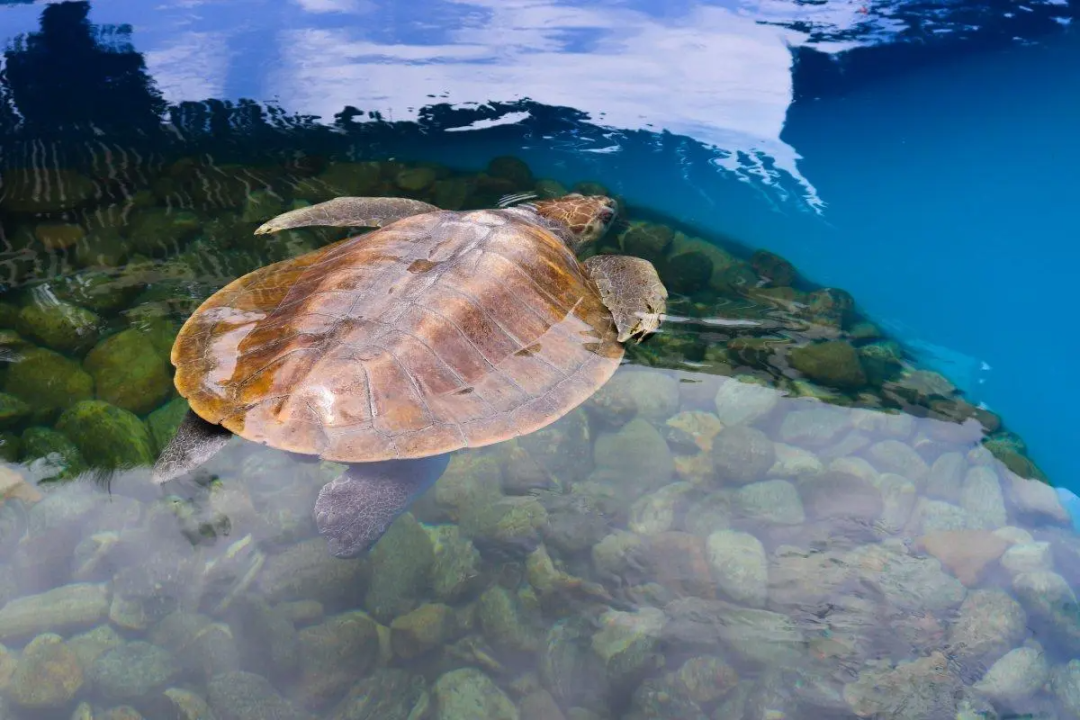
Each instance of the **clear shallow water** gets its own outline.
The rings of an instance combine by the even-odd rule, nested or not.
[[[585,150],[612,140],[565,109],[519,104],[542,122],[449,136],[431,128],[471,124],[477,115],[443,108],[414,123],[327,126],[276,118],[254,105],[172,105],[173,130],[160,133],[155,117],[166,106],[133,54],[99,28],[96,47],[84,31],[53,14],[52,35],[7,59],[10,139],[4,145],[4,273],[5,502],[1,508],[0,692],[12,717],[570,718],[1069,717],[1078,713],[1077,538],[1052,488],[1038,481],[1020,440],[897,347],[844,293],[814,285],[825,277],[743,246],[780,249],[706,218],[637,198],[630,160],[653,155],[656,182],[702,194],[712,203],[763,196],[781,210],[812,208],[812,194],[788,171],[711,194],[709,152],[689,139],[628,133],[607,165]],[[363,560],[334,560],[316,534],[309,511],[319,488],[342,470],[237,441],[186,483],[153,487],[148,467],[180,416],[166,358],[175,331],[201,299],[242,273],[338,239],[342,231],[305,231],[255,239],[250,230],[291,203],[349,193],[410,194],[450,207],[489,207],[508,191],[562,192],[548,178],[603,183],[626,198],[626,221],[600,246],[652,258],[674,294],[665,331],[629,353],[627,365],[583,407],[541,432],[491,448],[455,454],[449,471]],[[77,72],[83,103],[60,103],[48,82]],[[741,158],[728,171],[749,180],[774,160]],[[488,164],[507,145],[519,148],[532,170],[507,159]]]

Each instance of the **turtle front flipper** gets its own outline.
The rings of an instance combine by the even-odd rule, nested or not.
[[[657,329],[666,310],[667,291],[660,279],[654,266],[644,259],[629,256],[613,255],[597,255],[584,261],[583,266],[598,288],[602,301],[612,314],[618,333],[618,342],[624,342],[634,336],[639,341]]]
[[[414,199],[387,197],[341,197],[280,214],[255,229],[254,235],[268,234],[288,229],[307,226],[365,227],[380,227],[405,217],[439,211],[436,206]]]
[[[368,550],[383,536],[394,520],[404,512],[412,502],[434,484],[449,464],[449,453],[438,456],[417,459],[397,460],[353,464],[341,476],[325,485],[320,492],[314,508],[314,515],[319,532],[328,539],[328,551],[337,558],[350,558],[358,556]]]
[[[221,450],[232,436],[231,432],[221,426],[208,422],[189,409],[181,422],[174,437],[163,450],[152,470],[152,480],[160,484],[181,476],[201,465]]]

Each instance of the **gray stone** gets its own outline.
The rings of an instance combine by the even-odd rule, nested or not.
[[[767,599],[768,589],[768,561],[764,547],[758,539],[748,533],[730,530],[723,530],[710,534],[706,541],[706,552],[715,579],[719,588],[735,602],[752,607],[763,607]]]
[[[613,425],[620,425],[636,417],[641,419],[661,422],[678,412],[679,392],[678,381],[673,377],[657,370],[631,369],[618,372],[588,400],[590,408],[606,422]]]
[[[90,668],[89,676],[96,691],[109,700],[116,702],[144,701],[157,691],[163,690],[176,675],[177,669],[168,652],[144,641],[133,641],[107,651],[98,657]]]
[[[970,592],[960,607],[959,614],[950,631],[948,643],[951,652],[960,657],[993,661],[1018,644],[1027,631],[1027,615],[1019,603],[1003,591],[995,589],[978,589]]]
[[[109,588],[107,584],[80,583],[60,587],[38,595],[25,596],[8,602],[0,611],[0,640],[5,642],[50,632],[65,635],[73,631],[91,627],[106,617],[109,607]]]
[[[599,469],[611,470],[634,483],[635,488],[644,491],[661,487],[669,483],[674,473],[674,461],[667,443],[653,425],[640,417],[625,424],[618,432],[603,434],[597,438],[594,447],[594,464]]]
[[[365,598],[365,606],[379,622],[388,623],[396,616],[416,608],[420,596],[428,583],[434,558],[434,550],[430,536],[410,513],[405,513],[394,522],[379,543],[375,545],[369,556],[371,572],[370,583]]]
[[[769,665],[795,665],[805,661],[806,639],[794,622],[786,615],[765,610],[746,608],[723,601],[686,597],[670,602],[664,609],[668,619],[662,631],[664,640],[686,650],[700,648],[705,651],[714,651],[719,642],[747,661]]]
[[[886,440],[874,444],[866,450],[866,456],[879,472],[890,472],[903,476],[922,488],[929,474],[929,467],[917,452],[908,445],[897,440]]]
[[[592,649],[604,665],[608,681],[614,688],[625,688],[631,686],[648,672],[658,667],[662,660],[656,650],[665,621],[664,611],[650,607],[643,607],[635,612],[607,611],[600,619],[601,629],[591,638]]]
[[[741,425],[751,425],[767,416],[777,406],[780,395],[776,389],[732,378],[723,378],[715,397],[716,415],[725,426]]]
[[[1080,611],[1075,594],[1066,581],[1061,575],[1048,571],[1036,571],[1017,575],[1013,581],[1013,591],[1032,615],[1051,627],[1058,640],[1073,652],[1080,652]]]
[[[258,675],[247,672],[237,671],[217,675],[208,682],[208,701],[219,720],[310,720],[310,716],[298,709],[282,697],[269,681]]]
[[[1029,572],[1044,571],[1053,571],[1053,562],[1050,543],[1044,541],[1016,544],[1005,551],[1000,560],[1000,564],[1013,575]]]
[[[774,443],[775,461],[772,467],[768,471],[768,476],[785,479],[795,479],[815,476],[824,472],[824,466],[820,459],[811,452],[794,446],[781,443]]]
[[[676,482],[644,496],[635,501],[630,510],[629,527],[633,532],[646,536],[655,535],[671,529],[679,512],[686,503],[688,496],[695,490],[689,482]]]
[[[940,531],[947,531],[968,529],[969,521],[966,511],[962,508],[947,502],[920,497],[916,502],[915,509],[912,514],[913,527],[911,531],[911,535],[920,535]]]
[[[933,557],[915,557],[905,553],[904,545],[883,543],[878,545],[865,545],[851,552],[847,562],[850,567],[859,568],[863,582],[881,592],[889,606],[895,610],[908,611],[928,611],[934,613],[942,613],[960,604],[967,593],[960,581],[943,570],[941,563]]]
[[[796,486],[787,480],[768,480],[752,483],[741,488],[733,495],[733,504],[736,511],[743,516],[753,520],[781,525],[796,525],[805,522],[804,509]]]
[[[474,668],[461,668],[444,674],[436,682],[433,689],[435,704],[435,720],[469,720],[481,718],[488,720],[519,720],[518,710],[510,700],[486,674]]]
[[[927,495],[951,502],[959,501],[962,486],[967,469],[967,462],[965,456],[958,452],[947,452],[938,457],[934,462],[930,469],[926,485],[926,491]]]
[[[712,452],[718,480],[722,483],[748,484],[762,478],[774,464],[776,457],[771,441],[761,430],[740,425],[723,429],[714,439]]]
[[[997,475],[992,468],[978,466],[970,468],[966,474],[961,491],[960,504],[968,515],[969,527],[976,529],[996,529],[1005,525],[1007,521],[1007,512]]]
[[[413,709],[421,702],[425,692],[425,685],[423,677],[401,669],[393,668],[380,668],[357,682],[329,715],[330,720],[409,720]]]
[[[1020,647],[1012,650],[991,665],[983,677],[974,685],[974,689],[995,700],[1013,702],[1024,699],[1038,692],[1049,678],[1050,669],[1043,650],[1037,647]]]
[[[343,603],[357,605],[366,583],[367,565],[361,561],[340,559],[328,554],[324,538],[313,538],[288,547],[281,553],[268,556],[258,578],[259,587],[268,600],[275,602],[294,600],[317,600],[324,603],[336,604]]]
[[[883,499],[883,506],[879,526],[886,534],[895,534],[901,532],[909,520],[917,499],[917,489],[914,483],[898,475],[891,473],[884,473],[880,477],[878,486]]]
[[[850,417],[844,412],[836,409],[824,407],[814,407],[809,409],[791,411],[783,419],[780,429],[780,436],[784,443],[806,448],[822,448],[834,442],[842,433],[850,428]]]
[[[1064,709],[1074,717],[1080,717],[1080,659],[1072,659],[1067,664],[1053,668],[1051,679],[1051,688]]]
[[[295,683],[296,695],[305,706],[313,710],[325,709],[337,701],[356,679],[363,676],[375,663],[379,654],[379,639],[376,624],[368,615],[359,610],[331,616],[321,624],[306,628],[298,633],[300,650],[300,676]]]

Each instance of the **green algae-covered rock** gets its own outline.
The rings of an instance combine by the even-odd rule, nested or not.
[[[305,720],[308,716],[282,697],[267,679],[250,672],[234,671],[215,675],[208,683],[207,690],[209,704],[218,720]]]
[[[135,252],[158,256],[174,253],[199,230],[200,224],[198,216],[189,211],[179,211],[158,207],[150,207],[133,214],[127,227],[127,233],[131,246]]]
[[[306,628],[299,633],[300,656],[300,676],[296,684],[297,693],[306,707],[313,710],[325,708],[337,701],[357,678],[362,677],[375,663],[379,653],[379,639],[376,623],[364,612],[354,611],[332,616],[320,624]]]
[[[22,445],[24,462],[40,460],[49,467],[49,479],[69,479],[77,476],[87,469],[87,463],[76,445],[64,434],[45,427],[30,427],[22,433]]]
[[[536,497],[504,497],[483,506],[472,508],[461,516],[461,528],[464,533],[476,541],[482,541],[517,548],[533,548],[539,541],[539,530],[546,525],[547,517],[546,510]]]
[[[549,630],[542,646],[539,662],[539,674],[542,683],[563,706],[580,706],[599,711],[605,711],[608,689],[604,666],[601,660],[593,651],[591,645],[592,623],[585,617],[575,616],[556,622]]]
[[[92,232],[82,239],[75,248],[74,257],[76,263],[83,268],[98,267],[115,268],[123,264],[128,255],[128,247],[118,228],[102,228]]]
[[[405,513],[393,523],[383,538],[375,545],[370,554],[371,580],[365,599],[365,606],[376,619],[386,623],[416,607],[428,584],[434,557],[432,541],[429,535],[410,513]]]
[[[132,641],[109,650],[100,655],[90,667],[89,675],[95,690],[109,700],[122,702],[149,699],[155,692],[165,688],[177,674],[177,668],[168,652],[152,644],[142,641]]]
[[[751,256],[750,263],[755,272],[764,280],[767,287],[784,287],[793,285],[796,275],[796,271],[791,263],[779,256],[764,250],[758,250]]]
[[[858,354],[851,344],[845,341],[827,341],[791,349],[790,356],[792,365],[811,379],[832,387],[853,389],[864,386],[867,381],[866,375],[860,363]]]
[[[161,404],[173,388],[167,364],[158,353],[149,338],[138,330],[128,329],[102,340],[88,354],[83,365],[94,377],[98,398],[118,407],[140,415],[144,414]]]
[[[665,623],[664,611],[650,607],[644,607],[635,612],[608,611],[600,618],[600,629],[592,638],[592,649],[604,664],[608,680],[613,687],[625,688],[630,687],[650,671],[662,665],[662,658],[658,653],[659,639]]]
[[[56,282],[55,287],[57,296],[64,301],[98,312],[113,312],[125,307],[142,288],[143,282],[140,276],[122,272],[98,270],[89,270]]]
[[[39,294],[32,303],[22,308],[17,321],[17,329],[24,335],[35,339],[51,349],[67,353],[82,354],[96,342],[102,321],[98,315],[87,309],[43,295]]]
[[[457,623],[454,610],[445,604],[426,604],[406,614],[395,618],[391,624],[391,641],[395,656],[407,660],[417,657],[449,641],[457,631]]]
[[[92,377],[75,362],[55,352],[41,348],[33,348],[19,353],[10,367],[4,386],[5,391],[20,398],[30,404],[33,410],[31,420],[35,422],[46,422],[52,419],[57,412],[73,404],[93,397],[94,387]]]
[[[416,720],[427,715],[421,714],[419,704],[426,701],[425,683],[422,676],[398,668],[380,668],[370,675],[359,680],[335,708],[329,717],[334,720]]]
[[[21,440],[18,436],[11,432],[0,432],[0,459],[9,462],[15,462],[20,459],[22,451],[22,445]]]
[[[622,249],[628,254],[649,259],[655,259],[661,257],[671,244],[674,238],[674,232],[669,226],[647,222],[631,222],[630,226],[620,238]]]
[[[15,329],[20,309],[17,305],[5,302],[0,302],[0,328],[11,329]]]
[[[447,603],[451,603],[468,596],[481,587],[484,578],[480,553],[468,538],[463,537],[458,526],[449,524],[436,526],[431,532],[434,548],[434,560],[431,570],[431,585],[437,599]]]
[[[5,690],[5,696],[16,705],[33,710],[59,709],[68,705],[82,686],[84,681],[83,672],[76,655],[63,641],[59,635],[49,633],[37,636],[24,649],[15,667],[9,683]]]
[[[0,393],[0,428],[9,428],[19,424],[31,414],[32,410],[31,406],[19,398],[15,396],[5,393]]]
[[[174,436],[182,420],[189,408],[187,400],[181,397],[176,397],[164,405],[151,412],[147,418],[147,425],[156,450],[159,454]]]
[[[898,376],[903,366],[903,351],[900,345],[894,341],[883,341],[874,342],[861,346],[858,351],[861,364],[866,374],[868,383],[875,386],[880,386],[886,382]]]
[[[435,720],[474,720],[480,718],[487,720],[519,720],[518,710],[502,690],[483,672],[474,668],[461,668],[442,675],[436,682],[433,689],[436,707]]]
[[[118,469],[152,464],[155,459],[151,440],[145,425],[133,413],[99,400],[85,400],[77,403],[62,413],[55,428],[71,438],[90,465],[106,469]]]
[[[534,630],[533,623],[518,598],[506,588],[497,585],[490,588],[481,595],[478,601],[478,616],[485,636],[495,645],[516,651],[525,652],[535,651],[540,643]]]

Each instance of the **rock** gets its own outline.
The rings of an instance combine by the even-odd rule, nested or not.
[[[33,214],[53,212],[75,208],[94,197],[98,187],[95,182],[75,171],[59,168],[30,166],[14,168],[5,171],[3,197],[0,204],[8,212]]]
[[[968,528],[969,520],[966,512],[961,508],[953,504],[919,496],[910,520],[911,534],[916,535],[922,533],[928,534],[937,531],[960,530]]]
[[[299,631],[300,655],[300,676],[296,683],[296,691],[305,706],[313,710],[325,709],[337,701],[357,677],[362,677],[374,664],[379,654],[379,640],[375,622],[366,614],[360,611],[352,611],[329,617],[325,622]]]
[[[765,282],[765,287],[788,287],[792,285],[796,277],[795,267],[789,262],[776,254],[763,250],[757,250],[752,255],[750,261],[751,266],[754,270]]]
[[[680,515],[694,489],[688,482],[676,482],[641,497],[630,507],[629,529],[640,535],[654,535],[671,530],[676,518]]]
[[[1066,581],[1061,575],[1048,571],[1036,571],[1018,575],[1014,577],[1012,586],[1014,593],[1028,610],[1032,619],[1035,619],[1047,625],[1054,640],[1073,652],[1080,652],[1080,611],[1075,594]]]
[[[914,433],[916,426],[915,417],[905,412],[883,412],[878,410],[854,409],[851,413],[852,424],[854,428],[874,436],[882,436],[893,439],[906,440]]]
[[[309,720],[309,716],[299,710],[281,696],[268,680],[253,673],[238,671],[216,675],[208,684],[208,696],[209,704],[219,720]]]
[[[281,554],[269,555],[257,580],[261,592],[272,602],[295,600],[317,600],[329,605],[348,604],[357,605],[366,584],[367,566],[361,562],[336,558],[326,553],[326,542],[321,538],[313,538],[288,547]]]
[[[1008,548],[1001,557],[1001,565],[1013,575],[1029,572],[1044,571],[1053,571],[1053,560],[1051,552],[1051,546],[1049,542],[1016,543]]]
[[[234,608],[232,627],[238,636],[238,645],[246,668],[257,671],[265,677],[284,680],[293,677],[300,660],[299,637],[293,624],[279,608],[270,606],[262,596],[252,594],[240,597]]]
[[[961,491],[960,505],[968,514],[969,526],[991,530],[1004,526],[1008,519],[1003,497],[996,473],[991,468],[978,466],[970,468],[966,474]]]
[[[171,400],[164,405],[150,412],[147,418],[147,424],[155,450],[159,453],[166,447],[173,437],[189,408],[188,401],[180,396]]]
[[[0,393],[0,428],[9,428],[18,425],[31,415],[32,409],[30,405],[17,397],[6,393]]]
[[[929,474],[929,468],[924,460],[908,444],[895,440],[885,440],[874,444],[867,449],[866,456],[878,471],[895,473],[915,483],[918,488],[922,488]]]
[[[297,601],[280,603],[274,607],[281,615],[295,625],[301,627],[321,622],[324,617],[324,608],[322,603],[313,600]]]
[[[832,471],[828,471],[822,474],[802,480],[798,489],[804,509],[809,517],[815,520],[849,518],[864,525],[872,525],[883,512],[883,501],[881,492],[873,483],[855,475]]]
[[[738,489],[733,496],[733,506],[737,513],[752,520],[780,525],[797,525],[805,522],[805,513],[797,488],[791,482],[784,480],[767,480],[746,485]]]
[[[240,219],[245,223],[261,223],[282,213],[286,209],[281,197],[269,190],[262,189],[249,192],[246,196]]]
[[[721,659],[714,656],[696,656],[687,660],[673,675],[671,684],[681,689],[694,701],[701,704],[714,703],[735,688],[739,681],[737,671]]]
[[[603,663],[608,681],[613,688],[630,688],[646,674],[660,666],[663,661],[658,652],[659,638],[665,623],[665,613],[657,608],[643,607],[634,612],[606,611],[600,619],[600,630],[593,635],[591,643],[593,651]]]
[[[146,700],[163,689],[176,677],[178,670],[168,652],[144,641],[132,641],[106,651],[97,658],[89,669],[88,676],[95,690],[108,700],[120,702]]]
[[[762,431],[741,425],[727,427],[717,435],[713,442],[713,459],[718,479],[722,483],[734,483],[742,485],[761,479],[776,461],[776,455],[772,443]]]
[[[391,624],[391,638],[395,656],[407,660],[417,657],[447,642],[456,634],[457,628],[456,617],[452,608],[443,604],[426,604],[406,614],[395,618]]]
[[[102,340],[88,353],[83,366],[94,378],[99,399],[138,415],[146,414],[162,403],[172,391],[173,385],[168,366],[164,359],[159,356],[150,340],[138,330],[128,329]]]
[[[217,720],[207,702],[199,695],[189,690],[178,688],[169,688],[163,692],[170,704],[170,709],[173,713],[176,720]]]
[[[634,418],[656,422],[662,422],[676,413],[679,406],[679,386],[674,377],[654,370],[632,370],[618,372],[589,399],[587,407],[604,421],[612,425],[622,425]]]
[[[665,720],[676,717],[680,720],[706,720],[706,716],[699,705],[677,686],[673,686],[666,678],[650,678],[641,683],[632,694],[630,712],[621,716],[626,720]]]
[[[792,366],[813,380],[829,387],[844,389],[857,389],[867,384],[867,378],[859,359],[859,354],[851,344],[846,341],[826,341],[793,348],[789,355]]]
[[[1066,664],[1054,668],[1051,674],[1051,688],[1064,709],[1075,717],[1080,715],[1080,659],[1072,659]]]
[[[91,465],[105,469],[121,469],[152,465],[155,458],[150,438],[145,425],[132,413],[100,400],[83,400],[63,411],[55,428],[68,436]]]
[[[10,365],[4,384],[4,391],[29,403],[32,409],[32,422],[50,422],[58,411],[80,401],[92,398],[94,393],[93,378],[75,362],[55,352],[40,347],[18,352]]]
[[[540,531],[547,521],[547,511],[536,497],[503,497],[487,505],[474,508],[461,516],[461,530],[482,546],[499,546],[511,552],[530,552],[540,541]]]
[[[594,463],[598,469],[607,469],[622,473],[625,477],[636,479],[641,488],[659,488],[669,483],[674,471],[672,456],[667,444],[657,430],[646,420],[637,418],[624,425],[618,432],[603,434],[597,438],[594,448]]]
[[[431,535],[433,541],[434,559],[430,570],[431,586],[437,598],[443,603],[452,603],[469,596],[478,590],[483,580],[481,556],[472,541],[462,536],[457,525],[440,525],[432,530]]]
[[[689,652],[699,648],[707,652],[714,652],[718,641],[750,663],[772,665],[793,665],[804,661],[806,639],[792,620],[785,615],[765,610],[745,608],[722,601],[696,598],[681,598],[666,605],[664,611],[668,619],[662,630],[662,636],[665,641]]]
[[[661,430],[670,447],[680,453],[694,453],[699,451],[710,452],[715,437],[724,427],[716,415],[698,410],[691,410],[681,412],[666,420]]]
[[[852,456],[844,456],[832,459],[827,466],[829,470],[859,477],[876,485],[880,484],[881,474],[864,458]]]
[[[1041,648],[1031,647],[1020,647],[1012,650],[995,662],[981,679],[974,685],[974,689],[996,701],[1017,702],[1037,693],[1049,679],[1051,669]]]
[[[192,212],[161,207],[149,207],[140,209],[129,216],[127,227],[127,236],[131,249],[135,252],[154,257],[161,257],[177,254],[201,227],[200,218]]]
[[[22,435],[22,442],[24,461],[32,466],[36,475],[41,478],[64,480],[76,477],[87,470],[88,466],[82,454],[77,447],[66,435],[44,427],[32,427],[25,430]]]
[[[540,689],[527,694],[520,702],[521,720],[565,720],[565,717],[551,693],[544,689]]]
[[[926,491],[927,495],[954,502],[959,500],[967,468],[965,456],[958,452],[949,452],[943,454],[936,459],[930,469],[926,485]]]
[[[63,709],[72,701],[83,684],[84,678],[82,669],[74,652],[66,646],[59,635],[50,633],[36,636],[24,649],[5,690],[5,697],[18,706],[32,710]]]
[[[423,677],[401,669],[393,668],[378,668],[370,675],[359,680],[328,716],[332,720],[411,720],[415,720],[419,715],[413,716],[414,709],[419,710],[420,704],[426,701],[426,691]]]
[[[96,342],[102,322],[98,315],[87,309],[61,301],[45,293],[36,293],[31,304],[24,306],[19,314],[16,328],[22,335],[36,340],[50,349],[61,352],[80,355],[92,346]]]
[[[534,181],[532,172],[526,163],[519,158],[509,155],[493,157],[487,165],[487,173],[492,177],[499,178],[511,181],[515,188],[527,188],[533,185]]]
[[[823,464],[813,453],[794,446],[781,443],[773,443],[776,458],[774,464],[766,473],[770,476],[785,479],[794,479],[813,477],[822,473],[825,469]]]
[[[712,569],[712,575],[721,591],[737,603],[753,607],[763,607],[767,599],[768,589],[768,561],[764,547],[758,539],[747,533],[730,530],[723,530],[710,534],[706,541],[706,553]]]
[[[1008,547],[1008,542],[986,530],[954,530],[933,532],[918,539],[922,546],[945,566],[967,587],[977,586],[987,566],[998,560]]]
[[[1017,512],[1036,523],[1047,521],[1064,524],[1071,523],[1071,518],[1068,512],[1062,505],[1057,493],[1053,487],[1038,480],[1024,478],[1010,471],[1004,471],[1006,492]]]
[[[432,185],[436,180],[437,176],[435,170],[429,167],[415,167],[413,168],[407,168],[398,173],[395,178],[395,183],[397,187],[408,192],[420,192]]]
[[[948,642],[950,652],[962,658],[993,661],[1020,642],[1027,632],[1027,616],[1020,604],[1003,591],[995,589],[978,589],[970,592],[961,605],[958,616],[950,631]]]
[[[965,587],[956,579],[944,572],[939,561],[931,557],[913,557],[907,554],[902,543],[883,543],[878,545],[867,545],[857,548],[850,553],[847,562],[859,571],[860,581],[880,592],[885,602],[893,609],[899,611],[927,611],[933,613],[942,613],[960,604],[966,595]]]
[[[539,675],[544,686],[565,707],[580,706],[599,711],[606,711],[608,690],[604,666],[591,647],[592,624],[584,617],[576,616],[557,621],[550,629],[542,645],[539,662]]]
[[[0,460],[11,463],[15,463],[19,460],[22,454],[21,440],[18,436],[11,432],[0,432]]]
[[[693,251],[672,256],[658,261],[658,272],[669,291],[682,294],[691,295],[707,288],[714,272],[712,259],[704,253]]]
[[[0,641],[6,642],[44,633],[68,634],[72,631],[92,626],[102,620],[107,614],[109,605],[109,585],[83,583],[59,587],[38,595],[23,596],[7,603],[0,611]]]
[[[1034,537],[1027,530],[1014,526],[1006,526],[993,531],[993,534],[1004,539],[1012,545],[1032,543],[1035,542]]]
[[[485,720],[519,720],[518,710],[510,700],[486,674],[474,668],[462,668],[443,674],[435,683],[433,689],[435,704],[435,720],[463,720],[475,718],[485,718]]]
[[[925,720],[929,718],[955,718],[963,685],[950,671],[947,658],[939,651],[929,656],[901,663],[893,669],[866,668],[860,672],[856,681],[844,686],[844,696],[853,711],[861,717],[871,717],[882,720]]]
[[[461,516],[493,502],[501,498],[502,470],[497,457],[480,453],[454,453],[448,466],[433,489],[436,503],[447,512],[451,519],[457,521]]]
[[[783,442],[794,446],[808,448],[820,448],[831,444],[846,430],[850,428],[850,417],[834,408],[817,407],[812,409],[790,411],[785,415],[780,428],[780,436]]]
[[[568,556],[588,550],[603,538],[609,530],[609,523],[602,513],[598,503],[587,495],[575,492],[569,494],[543,497],[542,501],[547,511],[547,525],[542,530],[545,543],[560,553]]]
[[[878,487],[882,495],[883,503],[879,526],[881,530],[887,534],[895,534],[901,532],[908,522],[915,505],[917,496],[917,490],[915,484],[898,475],[890,473],[885,473],[880,476]]]
[[[518,652],[534,652],[539,643],[536,624],[537,618],[528,613],[517,596],[501,586],[496,585],[491,587],[482,594],[478,600],[477,607],[478,618],[486,638],[496,645]]]
[[[0,466],[0,504],[8,500],[17,500],[24,504],[29,506],[41,501],[43,497],[41,492],[23,476],[22,472],[6,467]]]
[[[684,532],[672,531],[649,537],[639,558],[631,553],[631,559],[637,559],[644,566],[631,567],[629,573],[621,578],[622,582],[629,583],[636,579],[657,584],[667,592],[676,596],[687,595],[710,598],[714,598],[716,589],[707,557],[704,538]]]
[[[110,625],[99,625],[93,629],[70,638],[66,644],[77,655],[81,667],[87,669],[91,667],[95,660],[105,652],[121,645],[125,642]]]
[[[625,253],[651,260],[661,258],[674,239],[674,232],[670,227],[645,221],[632,221],[629,228],[620,236],[621,247]]]

